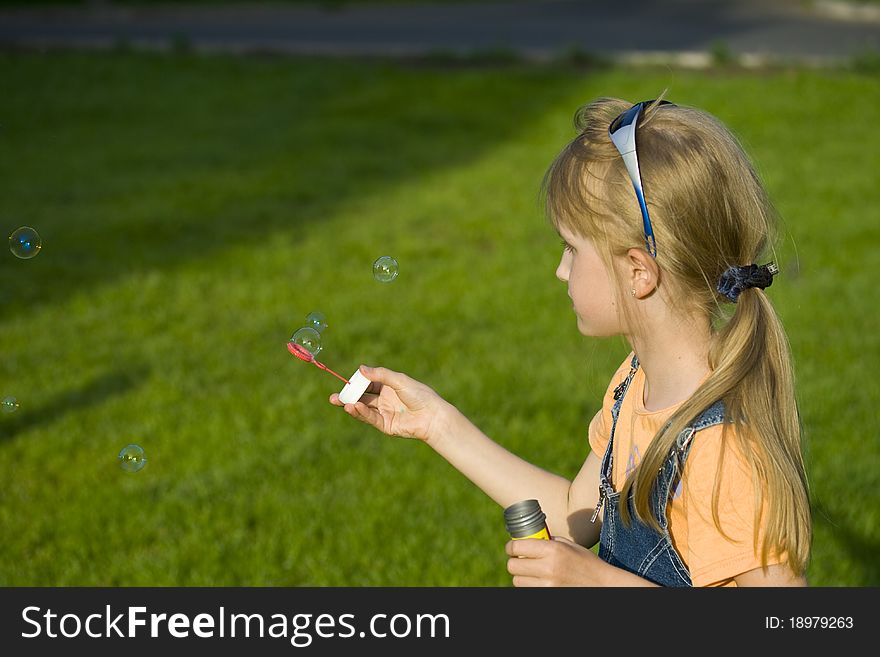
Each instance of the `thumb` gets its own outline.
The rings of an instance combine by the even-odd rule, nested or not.
[[[390,387],[396,391],[401,390],[406,383],[408,377],[401,373],[382,367],[370,367],[362,364],[358,370],[368,379],[372,382],[377,382]]]

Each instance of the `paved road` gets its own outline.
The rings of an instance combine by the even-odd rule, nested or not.
[[[434,5],[351,5],[336,9],[293,5],[252,3],[212,8],[203,6],[123,7],[98,3],[85,8],[0,9],[0,47],[109,47],[123,42],[142,47],[165,47],[184,40],[197,50],[276,51],[317,54],[407,55],[437,52],[466,52],[509,49],[537,59],[549,58],[574,49],[621,58],[710,51],[722,43],[731,53],[772,58],[827,61],[845,58],[868,51],[880,52],[880,21],[833,19],[812,9],[804,0],[526,0],[470,4]]]

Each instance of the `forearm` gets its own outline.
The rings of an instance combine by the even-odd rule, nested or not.
[[[493,441],[450,404],[426,443],[497,503],[503,507],[524,499],[538,499],[545,514],[551,534],[571,538],[567,518],[570,481],[540,468],[515,455]]]
[[[611,587],[658,587],[658,585],[631,572],[607,564],[602,574],[602,586]]]

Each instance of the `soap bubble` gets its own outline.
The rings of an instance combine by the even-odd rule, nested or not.
[[[146,464],[147,460],[143,448],[135,444],[129,444],[120,451],[118,456],[120,467],[127,472],[139,472]]]
[[[18,409],[20,405],[17,399],[11,396],[7,396],[0,402],[0,406],[2,406],[2,411],[5,413],[13,413]]]
[[[306,326],[314,329],[320,334],[328,325],[324,314],[319,311],[312,311],[306,318]]]
[[[295,332],[289,342],[300,345],[309,351],[313,356],[317,356],[322,349],[321,338],[319,333],[313,327],[302,327]]]
[[[37,231],[30,227],[24,226],[15,230],[9,237],[9,243],[11,252],[17,257],[23,259],[29,259],[35,256],[40,251],[42,244],[41,239]]]
[[[399,272],[399,265],[396,259],[390,256],[382,256],[373,263],[373,275],[376,280],[380,282],[387,283],[393,281],[397,276]]]

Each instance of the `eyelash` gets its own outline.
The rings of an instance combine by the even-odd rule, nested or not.
[[[564,240],[563,241],[562,239],[561,244],[566,252],[573,253],[574,250],[573,247]]]

